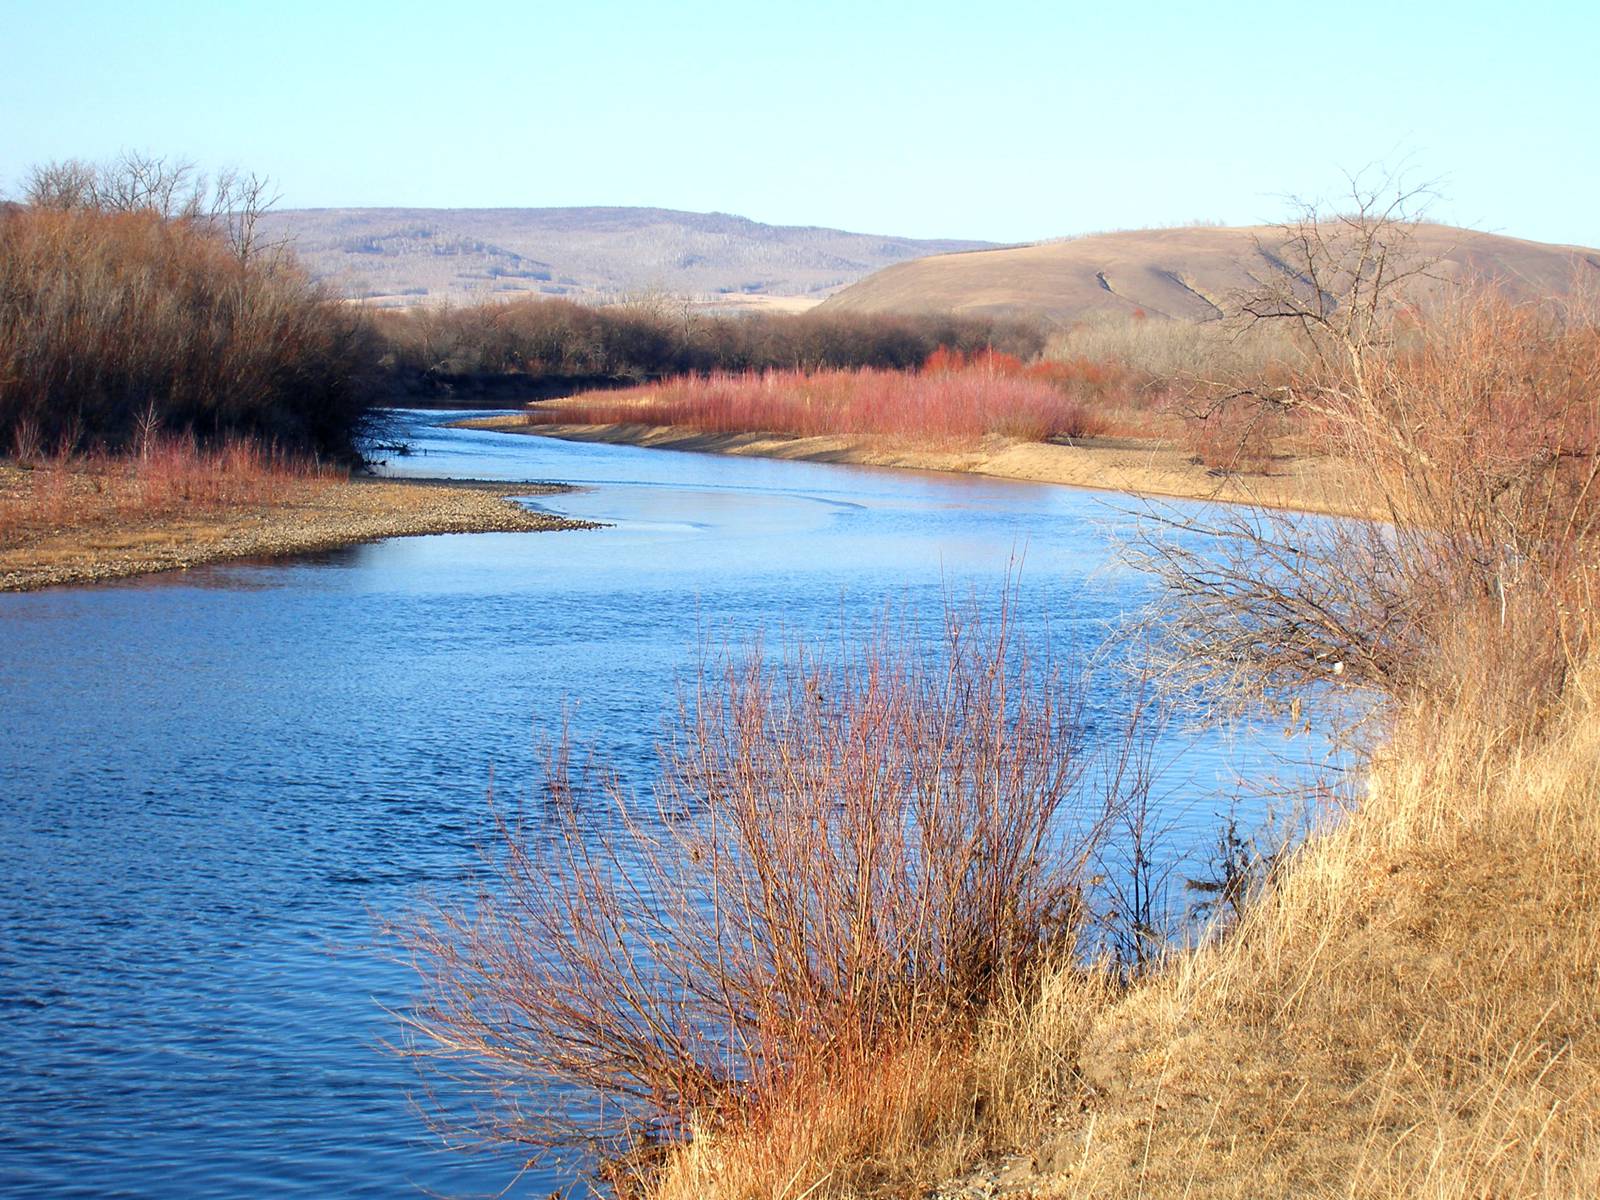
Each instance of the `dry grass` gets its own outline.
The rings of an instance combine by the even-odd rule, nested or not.
[[[1053,1161],[1072,1168],[1048,1183],[1050,1195],[1591,1196],[1600,1188],[1600,891],[1600,669],[1586,666],[1553,726],[1542,736],[1488,750],[1472,705],[1414,712],[1385,755],[1362,807],[1340,827],[1299,852],[1280,884],[1227,942],[1178,963],[1171,974],[1107,1010],[1086,1039],[1061,1047],[1081,1063],[1077,1097],[1088,1111],[1054,1135]]]
[[[1010,1150],[1040,1129],[1048,1128],[1076,1077],[1073,1049],[1089,1035],[1094,1016],[1112,1003],[1119,990],[1112,974],[1074,967],[1058,972],[1025,993],[1000,997],[980,1023],[966,1030],[943,1029],[851,1071],[795,1081],[784,1106],[735,1131],[705,1131],[675,1150],[648,1195],[666,1200],[713,1196],[721,1200],[760,1200],[780,1196],[922,1195],[989,1154]]]
[[[1102,233],[1069,240],[928,257],[889,266],[829,297],[818,312],[883,313],[937,312],[1044,319],[1060,327],[1143,311],[1150,320],[1211,321],[1295,255],[1294,230],[1271,226],[1248,228],[1190,227]],[[1514,303],[1567,294],[1576,268],[1594,274],[1585,259],[1594,249],[1543,244],[1424,222],[1415,226],[1415,244],[1422,257],[1440,259],[1441,279],[1491,278]],[[1328,228],[1339,228],[1342,214],[1327,213]]]
[[[904,1195],[1011,1154],[1009,1168],[966,1177],[980,1189],[996,1179],[1037,1197],[1345,1197],[1594,1196],[1600,1188],[1600,710],[1600,663],[1578,674],[1561,710],[1541,734],[1496,741],[1487,725],[1503,711],[1499,697],[1458,696],[1456,704],[1413,710],[1385,753],[1364,800],[1339,826],[1303,845],[1232,935],[1170,965],[1124,995],[1106,975],[1068,967],[1023,1002],[997,1005],[978,1036],[950,1041],[938,1032],[919,1051],[886,1060],[872,1075],[796,1093],[792,1110],[737,1137],[710,1137],[677,1154],[656,1195],[722,1197]]]

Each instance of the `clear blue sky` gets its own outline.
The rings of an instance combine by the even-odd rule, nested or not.
[[[1442,179],[1439,218],[1534,239],[1599,245],[1600,3],[1549,2],[1135,3],[873,3],[488,2],[237,2],[0,0],[0,185],[13,192],[29,163],[136,148],[264,171],[279,184],[283,207],[365,205],[436,206],[654,205],[877,232],[1015,240],[1206,218],[1242,224],[1284,215],[1284,194],[1335,195],[1342,169],[1410,160],[1417,176]]]

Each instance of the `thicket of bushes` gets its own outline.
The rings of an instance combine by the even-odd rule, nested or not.
[[[662,302],[593,307],[562,300],[530,299],[457,308],[422,308],[377,314],[377,327],[385,343],[387,363],[400,374],[432,373],[436,375],[513,374],[532,376],[607,377],[637,381],[684,374],[778,369],[917,368],[941,348],[968,354],[990,348],[1031,359],[1044,348],[1041,329],[1027,323],[949,316],[880,316],[831,313],[708,315]]]
[[[235,433],[301,451],[337,457],[354,457],[369,407],[375,348],[364,320],[317,286],[285,255],[243,253],[216,223],[196,215],[167,216],[157,208],[114,210],[92,205],[10,207],[0,214],[0,438],[39,441],[50,447],[97,443],[119,449],[158,428],[211,440]]]

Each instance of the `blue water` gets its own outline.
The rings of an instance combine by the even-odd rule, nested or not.
[[[517,795],[535,782],[534,732],[570,715],[574,734],[632,773],[644,775],[675,688],[700,645],[864,630],[887,603],[932,612],[950,596],[994,598],[1014,560],[1023,559],[1016,610],[1055,643],[1091,646],[1146,598],[1146,582],[1115,565],[1109,538],[1134,505],[1089,492],[963,477],[650,451],[441,428],[458,414],[400,414],[419,451],[389,469],[414,475],[575,482],[584,490],[532,503],[609,524],[598,531],[405,538],[292,560],[205,568],[134,581],[0,597],[0,1013],[7,1034],[0,1069],[0,1194],[38,1196],[389,1196],[494,1193],[512,1179],[515,1163],[445,1151],[410,1107],[416,1075],[382,1047],[414,990],[406,970],[368,949],[376,915],[402,912],[423,887],[448,895],[474,865],[486,828],[485,788]],[[1178,760],[1163,791],[1168,814],[1195,844],[1204,843],[1234,779],[1278,753],[1267,741],[1173,732],[1166,750]],[[526,1173],[510,1194],[542,1197],[565,1180],[558,1170]]]

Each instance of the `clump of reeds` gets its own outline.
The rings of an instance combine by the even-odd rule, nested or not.
[[[7,472],[0,490],[0,536],[11,538],[114,522],[133,523],[174,516],[204,515],[279,504],[313,495],[319,488],[346,475],[345,470],[237,434],[205,445],[190,437],[165,435],[149,426],[135,449],[117,455],[100,450],[73,452],[66,441],[45,455],[31,427],[25,424],[15,439],[13,459],[20,469]]]

